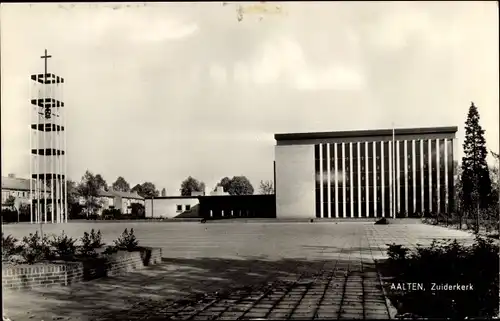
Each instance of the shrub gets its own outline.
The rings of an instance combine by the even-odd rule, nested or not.
[[[120,219],[122,215],[121,216],[121,211],[118,209],[105,209],[104,211],[103,209],[102,215],[104,219]]]
[[[377,225],[388,225],[389,223],[389,222],[385,217],[383,218],[382,218],[378,220],[373,224]]]
[[[75,256],[76,252],[76,244],[75,246],[76,239],[71,238],[64,234],[63,230],[62,235],[58,236],[54,236],[52,241],[50,241],[50,245],[54,250],[56,257],[65,260],[70,260]]]
[[[23,237],[20,254],[26,263],[31,264],[48,259],[52,256],[47,236],[39,236],[38,231],[33,234],[31,232],[28,237]]]
[[[1,246],[2,250],[2,261],[6,261],[10,260],[12,256],[18,254],[20,249],[18,245],[15,244],[19,241],[18,240],[10,235],[9,234],[6,238],[3,233],[2,231],[2,242]]]
[[[81,255],[86,256],[93,257],[97,256],[96,249],[100,248],[104,245],[102,242],[102,236],[100,230],[98,230],[96,234],[95,229],[92,229],[90,235],[88,232],[84,232],[84,236],[81,239],[82,247],[81,245],[80,251]]]
[[[401,245],[397,245],[394,243],[392,244],[388,244],[387,243],[388,247],[387,253],[390,261],[394,261],[398,262],[406,259],[409,251],[409,249],[404,247]]]
[[[408,312],[424,318],[489,318],[498,315],[499,276],[498,245],[493,244],[492,240],[477,237],[473,245],[469,247],[464,246],[455,240],[433,241],[429,247],[418,246],[416,250],[411,251],[399,245],[393,244],[389,246],[387,253],[389,257],[388,262],[394,277],[393,284],[419,283],[423,285],[425,291],[416,291],[390,292],[391,298],[399,301],[400,313]],[[431,288],[433,283],[437,284],[460,285],[472,284],[473,288],[469,290],[447,290],[440,291]]]
[[[29,222],[30,220],[31,213],[29,204],[24,203],[20,205],[19,212],[19,221],[22,222]]]
[[[69,205],[69,219],[85,219],[87,215],[83,214],[83,210],[84,206],[78,203],[74,203]]]
[[[138,242],[134,234],[134,232],[133,228],[131,228],[129,233],[127,229],[124,230],[124,231],[118,239],[114,241],[116,250],[117,249],[122,250],[132,251],[137,249],[138,247]]]
[[[2,221],[5,223],[9,223],[18,222],[18,211],[13,209],[9,209],[5,208],[7,209],[2,209],[1,213],[2,217]]]
[[[103,253],[107,255],[113,254],[119,251],[118,250],[115,246],[107,246],[104,251]]]
[[[143,205],[139,203],[132,203],[131,206],[131,214],[133,218],[135,218],[140,219],[145,218],[145,210],[144,205]]]

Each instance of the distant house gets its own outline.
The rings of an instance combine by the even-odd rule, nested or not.
[[[101,206],[98,210],[96,214],[101,215],[103,210],[108,209],[119,209],[122,214],[131,214],[132,204],[137,203],[144,205],[144,198],[136,193],[116,191],[111,189],[107,191],[103,190],[98,191],[99,201]],[[84,199],[80,197],[80,202],[83,206],[84,202]]]
[[[2,177],[2,197],[1,202],[3,206],[10,196],[14,197],[15,199],[14,207],[19,209],[21,204],[30,204],[31,195],[30,192],[30,179],[17,178],[14,174],[9,174],[8,177]],[[50,198],[51,192],[50,187],[46,186],[45,189],[45,197]],[[41,198],[43,198],[43,185],[42,187],[42,191],[39,193]],[[32,180],[33,188],[34,189],[35,180]]]
[[[132,204],[136,203],[140,204],[144,206],[145,202],[144,198],[139,195],[136,193],[129,192],[113,191],[114,190],[110,191],[114,196],[114,205],[113,203],[114,208],[119,209],[121,210],[123,214],[131,214],[131,212]]]
[[[229,195],[229,193],[223,191],[223,187],[219,185],[215,188],[215,190],[210,192],[210,196],[216,196]]]

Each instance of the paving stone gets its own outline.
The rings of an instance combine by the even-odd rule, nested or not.
[[[359,313],[363,313],[364,309],[363,310],[363,306],[359,305],[358,307],[352,307],[342,306],[341,311],[341,312],[346,313],[355,313],[353,314]]]
[[[323,318],[336,319],[338,316],[338,311],[318,311],[316,315],[317,315],[318,318]]]
[[[300,303],[300,305],[308,306],[313,305],[315,306],[319,304],[320,300],[318,298],[317,300],[313,300],[307,301],[302,300]]]
[[[389,315],[387,314],[365,314],[365,318],[368,319],[386,319],[384,320],[390,319]]]
[[[385,307],[378,309],[369,309],[365,308],[364,310],[366,314],[388,314],[388,311],[386,307]]]
[[[268,315],[267,319],[271,320],[274,319],[287,319],[290,314],[290,312],[281,312],[273,311]]]
[[[273,307],[274,305],[275,304],[267,303],[262,303],[262,301],[258,303],[254,308],[259,309],[269,309]]]
[[[251,310],[243,315],[246,317],[256,318],[259,317],[264,317],[267,313],[269,311],[255,311]]]
[[[346,314],[341,314],[339,318],[341,320],[345,320],[360,319],[364,319],[364,315],[361,313],[362,314],[352,313],[344,313]]]
[[[314,315],[314,313],[293,313],[289,318],[289,319],[302,320],[308,320],[313,319]]]
[[[339,304],[337,305],[322,305],[318,307],[318,310],[321,311],[339,311],[341,307],[341,305]]]
[[[249,312],[254,313],[261,313],[265,314],[271,310],[269,309],[265,309],[253,308],[249,310]]]
[[[221,312],[226,310],[227,308],[227,306],[213,306],[208,309],[207,310],[211,312]]]
[[[233,320],[238,318],[242,315],[244,314],[241,312],[225,312],[221,315],[221,319],[222,317],[225,318],[232,318]]]
[[[194,320],[210,320],[213,318],[210,316],[196,315],[198,316],[195,316],[191,319]]]
[[[275,309],[287,310],[288,309],[292,309],[297,305],[294,303],[288,303],[282,302],[276,306]]]

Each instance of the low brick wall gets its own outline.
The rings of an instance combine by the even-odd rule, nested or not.
[[[157,264],[161,262],[161,248],[147,248],[140,251],[132,252],[121,251],[110,256],[106,259],[89,259],[82,262],[65,262],[59,261],[38,263],[31,265],[26,264],[22,265],[2,265],[2,288],[11,290],[53,286],[65,286],[76,283],[108,276],[115,276],[141,269],[147,266]]]
[[[83,280],[83,273],[84,275],[83,265],[79,262],[68,262],[64,263],[39,263],[31,265],[26,264],[22,265],[10,265],[2,266],[2,287],[5,289],[13,289],[32,288],[59,285],[66,285]]]

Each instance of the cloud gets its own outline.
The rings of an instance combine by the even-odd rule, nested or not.
[[[234,69],[236,80],[248,82],[249,80],[258,85],[270,85],[278,82],[282,82],[292,88],[305,91],[324,90],[359,90],[363,88],[364,84],[364,79],[363,75],[352,63],[339,61],[340,62],[331,62],[328,66],[316,65],[308,61],[305,57],[303,49],[301,45],[291,37],[284,37],[276,39],[271,39],[264,43],[256,52],[251,60],[245,64],[240,62]]]
[[[418,3],[410,4],[411,9],[405,4],[404,6],[397,3],[386,4],[384,15],[381,13],[370,27],[368,34],[369,43],[377,49],[387,52],[393,52],[402,50],[417,40],[419,49],[424,48],[428,51],[433,50],[450,50],[450,47],[457,46],[461,40],[461,33],[455,28],[460,24],[461,16],[460,10],[454,15],[436,15],[439,13],[450,9],[445,6],[441,7],[438,3],[427,6]],[[432,11],[428,9],[434,7]]]
[[[380,15],[379,18],[374,25],[370,29],[369,36],[370,43],[374,46],[381,48],[387,51],[393,51],[402,49],[408,44],[412,36],[428,32],[431,26],[428,14],[415,8],[412,10],[395,5],[387,6],[387,11],[385,15]]]
[[[161,20],[150,24],[146,23],[142,24],[132,24],[133,29],[130,36],[132,41],[136,43],[151,42],[158,42],[183,39],[193,35],[198,31],[198,26],[193,23],[187,23],[187,24],[177,21]]]
[[[59,10],[55,12],[71,26],[74,32],[87,37],[93,38],[95,42],[100,43],[105,42],[109,45],[109,40],[115,41],[120,38],[128,44],[153,43],[171,40],[178,40],[194,35],[198,30],[198,25],[177,12],[172,12],[161,15],[153,7],[129,8],[123,7],[118,10],[112,10],[104,5],[98,7],[80,8],[67,11],[63,10]],[[73,20],[79,21],[79,24],[70,23]]]
[[[227,71],[225,67],[215,64],[214,64],[210,66],[209,71],[210,76],[213,81],[218,84],[222,85],[226,84],[227,80]]]
[[[364,85],[364,79],[361,73],[360,73],[353,68],[351,69],[347,67],[339,65],[333,65],[323,70],[318,69],[316,70],[305,70],[300,76],[295,79],[295,87],[300,90],[332,90],[351,91],[360,90]]]

